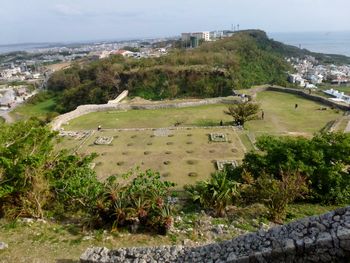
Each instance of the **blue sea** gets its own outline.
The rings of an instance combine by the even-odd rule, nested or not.
[[[281,42],[303,48],[307,49],[311,51],[329,54],[338,54],[343,55],[350,56],[350,30],[345,32],[314,32],[292,33],[268,33],[269,37]]]
[[[51,44],[45,43],[26,43],[22,44],[16,44],[0,45],[0,54],[12,52],[19,51],[29,51],[41,48],[43,48],[47,47]]]
[[[330,54],[337,54],[346,55],[350,57],[350,31],[345,32],[314,32],[292,33],[268,33],[269,37],[281,42],[303,48],[307,49],[311,51]],[[45,47],[54,46],[54,44],[44,43],[38,43],[34,44],[30,43],[28,44],[2,45],[0,45],[0,53],[5,53],[15,51],[27,51]]]

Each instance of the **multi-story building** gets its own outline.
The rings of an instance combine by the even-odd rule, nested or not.
[[[210,41],[210,32],[208,31],[205,31],[201,32],[196,32],[186,33],[182,33],[182,41],[186,42],[191,40],[191,37],[197,38],[197,40],[199,40],[203,39],[205,41]]]

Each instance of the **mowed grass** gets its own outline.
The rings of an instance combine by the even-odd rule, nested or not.
[[[286,93],[269,91],[265,91],[257,94],[257,99],[265,113],[264,120],[260,119],[248,122],[246,126],[247,129],[255,133],[257,136],[263,133],[274,134],[306,135],[310,136],[314,133],[319,131],[323,128],[330,122],[342,117],[343,111],[333,110],[329,108],[326,110],[318,110],[325,105],[308,100],[296,95]],[[295,104],[298,104],[298,108],[295,110]]]
[[[216,160],[241,160],[244,154],[244,149],[236,132],[232,129],[207,129],[194,129],[172,130],[168,130],[169,134],[165,136],[158,136],[158,131],[106,131],[94,132],[81,146],[77,152],[81,154],[97,153],[99,155],[94,161],[96,165],[95,170],[99,178],[103,180],[112,175],[116,175],[120,176],[132,169],[138,167],[143,170],[148,169],[152,169],[159,172],[164,179],[171,181],[177,184],[177,189],[182,189],[185,184],[192,184],[200,180],[208,179],[212,173],[216,171]],[[228,142],[211,142],[208,135],[212,132],[226,134],[228,138]],[[113,141],[111,145],[98,145],[94,144],[95,140],[101,136],[114,137]],[[68,148],[71,146],[77,146],[77,142],[72,140],[64,139],[61,148]]]
[[[180,126],[210,126],[219,125],[221,119],[225,125],[232,123],[232,118],[224,113],[228,105],[208,105],[196,107],[149,110],[114,111],[90,113],[70,121],[68,125],[62,126],[67,130],[78,130],[95,129],[99,124],[104,128],[151,128],[170,127],[176,124]],[[266,91],[257,94],[257,99],[265,113],[264,120],[259,119],[246,123],[245,128],[254,133],[258,136],[265,133],[274,134],[288,134],[292,135],[297,134],[309,136],[319,131],[329,123],[341,117],[344,112],[328,109],[324,111],[318,110],[325,105],[305,99],[296,95],[280,92]],[[294,104],[298,104],[298,109],[294,108]]]
[[[34,117],[43,118],[49,113],[53,112],[54,107],[55,103],[54,99],[49,99],[42,102],[35,104],[26,103],[21,105],[17,107],[12,111],[11,110],[10,114],[13,118],[18,120],[21,119],[29,119],[27,118]]]
[[[99,124],[104,128],[151,128],[170,127],[176,124],[179,126],[219,126],[221,120],[227,123],[232,121],[232,118],[222,112],[228,107],[224,105],[220,104],[218,105],[208,105],[195,107],[162,109],[154,110],[141,110],[119,111],[96,112],[85,115],[70,121],[68,125],[62,126],[66,130],[79,130],[96,129]]]

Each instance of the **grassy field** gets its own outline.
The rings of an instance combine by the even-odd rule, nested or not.
[[[68,125],[63,126],[65,130],[72,130],[95,129],[98,125],[102,125],[103,128],[157,128],[174,126],[176,122],[181,126],[211,126],[213,125],[218,126],[221,120],[225,122],[229,122],[233,119],[223,113],[223,112],[227,107],[224,105],[208,105],[204,106],[183,108],[174,108],[155,110],[142,110],[120,111],[94,112],[80,117],[70,121]]]
[[[265,113],[265,120],[256,120],[247,123],[246,129],[258,135],[263,133],[278,134],[302,134],[311,135],[325,127],[328,123],[342,117],[342,112],[329,109],[325,111],[320,111],[319,107],[325,107],[321,104],[308,100],[296,95],[278,92],[266,91],[258,94],[257,99]],[[218,125],[222,119],[225,124],[230,124],[232,119],[222,112],[228,107],[224,105],[206,105],[206,106],[172,109],[150,110],[136,110],[121,112],[122,111],[99,112],[91,113],[80,117],[70,121],[68,125],[62,126],[67,130],[72,130],[95,129],[99,124],[104,128],[132,128],[149,127],[154,128],[174,126],[175,123],[179,123],[179,126],[205,126]],[[294,104],[298,104],[298,108],[294,109]]]
[[[91,113],[70,121],[68,125],[64,126],[65,130],[86,130],[90,129],[94,132],[88,139],[80,142],[70,137],[65,137],[58,148],[78,148],[77,153],[84,154],[96,152],[100,155],[95,161],[95,169],[100,179],[104,179],[111,175],[120,175],[135,167],[146,169],[150,168],[160,172],[163,177],[176,183],[180,189],[187,184],[192,184],[199,180],[207,179],[216,169],[215,160],[242,160],[245,150],[251,151],[254,147],[252,141],[262,134],[287,135],[298,135],[309,136],[325,127],[329,123],[341,117],[343,113],[335,110],[318,110],[322,105],[291,94],[267,91],[258,94],[257,99],[265,113],[265,118],[248,122],[244,131],[234,131],[231,127],[222,130],[214,128],[208,129],[194,127],[175,130],[174,126],[176,122],[181,126],[205,126],[218,125],[222,119],[225,124],[231,124],[231,117],[224,114],[225,105],[210,105],[197,107],[164,109],[160,110],[140,110],[101,112]],[[230,143],[210,143],[208,133],[220,131],[228,135]],[[162,127],[171,127],[166,136],[156,136],[158,130],[136,131],[120,131],[116,129],[127,128],[160,128]],[[115,137],[111,146],[95,145],[94,142],[98,136]],[[104,128],[102,132],[95,131],[98,124]],[[294,108],[294,104],[298,104],[298,109]]]
[[[324,111],[318,110],[325,105],[308,100],[296,95],[279,92],[266,91],[257,94],[257,99],[265,113],[264,120],[255,120],[247,123],[246,127],[249,131],[254,132],[257,136],[264,133],[273,134],[308,135],[310,136],[314,133],[319,131],[330,122],[342,117],[343,112],[335,110],[328,109]],[[298,104],[298,108],[295,110],[295,104]]]
[[[14,109],[10,114],[13,118],[17,120],[22,119],[27,119],[31,117],[45,118],[46,114],[47,114],[52,112],[54,108],[55,104],[55,103],[54,99],[48,99],[48,100],[41,102],[37,104],[31,104],[27,103],[19,106]]]
[[[159,172],[166,179],[176,183],[178,188],[182,188],[185,184],[192,184],[199,180],[207,179],[216,169],[216,160],[241,160],[244,154],[244,149],[238,135],[232,128],[220,129],[214,129],[189,128],[178,130],[170,130],[126,131],[116,131],[110,130],[95,132],[86,140],[83,140],[77,152],[82,154],[86,154],[95,152],[100,155],[94,161],[96,164],[95,169],[100,179],[104,179],[111,175],[121,175],[133,168],[139,167],[143,170],[150,168]],[[211,142],[209,139],[209,133],[224,133],[227,137],[228,142]],[[99,145],[93,144],[98,137],[113,137],[112,145]],[[78,147],[77,141],[72,138],[65,138],[62,143],[61,148]]]

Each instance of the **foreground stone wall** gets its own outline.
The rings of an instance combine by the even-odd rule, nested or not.
[[[147,248],[125,248],[113,250],[109,250],[106,248],[90,248],[86,250],[80,258],[80,262],[84,263],[147,262],[217,262],[286,262],[350,262],[350,207],[346,207],[320,216],[315,216],[307,218],[285,225],[273,228],[267,231],[262,231],[242,236],[232,240],[214,244],[198,247],[185,247],[179,246]]]

